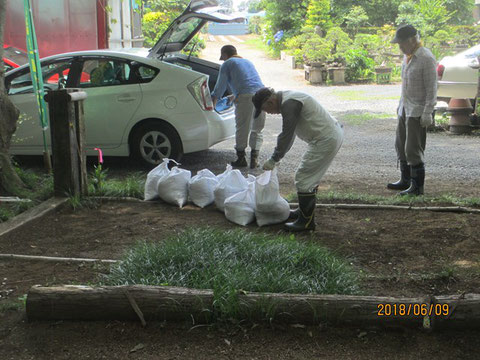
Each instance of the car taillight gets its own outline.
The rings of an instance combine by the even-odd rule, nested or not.
[[[442,65],[440,63],[437,67],[437,74],[439,79],[441,79],[444,73],[445,67]]]
[[[203,78],[199,78],[187,86],[192,95],[204,111],[213,111],[213,103],[211,97],[210,91],[209,91],[207,79]]]

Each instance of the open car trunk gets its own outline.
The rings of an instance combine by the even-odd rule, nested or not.
[[[219,12],[221,11],[216,0],[192,0],[186,9],[179,17],[174,20],[151,50],[148,56],[158,58],[166,62],[185,67],[192,70],[205,74],[209,76],[209,88],[212,92],[218,77],[220,65],[216,63],[180,53],[180,52],[204,26],[208,21],[220,23],[236,22],[244,20],[243,18],[234,18]],[[229,95],[228,89],[224,96]]]

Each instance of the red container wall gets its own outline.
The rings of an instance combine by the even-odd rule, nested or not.
[[[59,53],[81,50],[98,49],[97,24],[97,1],[93,0],[32,0],[32,9],[40,56],[43,57]],[[26,49],[25,34],[25,23],[23,5],[23,0],[7,0],[7,13],[4,37],[4,43],[22,49]]]

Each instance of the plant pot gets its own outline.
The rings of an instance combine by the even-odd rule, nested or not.
[[[317,84],[324,83],[327,77],[323,74],[327,72],[326,71],[325,67],[321,66],[304,65],[305,73],[305,80],[309,81],[312,84]]]
[[[345,72],[346,68],[344,67],[333,67],[328,69],[329,78],[332,82],[332,84],[345,84]]]
[[[391,79],[391,74],[392,68],[385,66],[381,66],[376,68],[375,67],[376,79],[376,83],[379,84],[386,84],[390,83]]]

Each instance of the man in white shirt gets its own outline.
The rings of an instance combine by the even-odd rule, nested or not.
[[[282,114],[282,131],[277,138],[277,144],[271,157],[263,166],[263,170],[273,170],[280,161],[291,148],[296,136],[307,143],[308,147],[302,158],[295,175],[295,185],[297,189],[299,208],[291,212],[289,219],[295,221],[284,224],[287,230],[295,232],[315,229],[314,212],[316,204],[316,194],[319,183],[342,145],[344,136],[342,127],[337,121],[315,98],[308,94],[296,91],[280,91],[276,92],[271,88],[262,88],[256,92],[252,99],[256,109],[255,118],[263,111],[270,114]]]
[[[431,51],[422,46],[417,30],[412,25],[403,25],[397,29],[395,37],[391,43],[398,43],[400,50],[405,54],[402,66],[402,87],[400,103],[397,110],[398,120],[395,145],[398,159],[401,169],[401,178],[398,182],[388,184],[387,188],[394,190],[402,190],[399,195],[423,195],[425,174],[424,155],[426,143],[426,128],[433,123],[433,113],[437,95],[437,83],[436,60]]]

